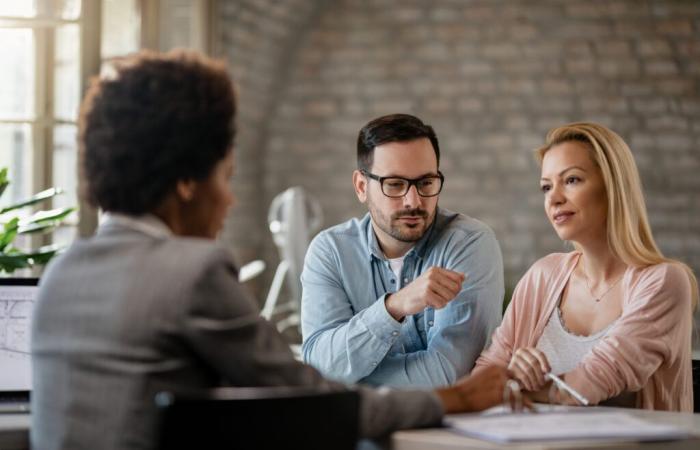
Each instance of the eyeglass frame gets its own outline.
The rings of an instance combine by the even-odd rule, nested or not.
[[[445,177],[438,169],[437,175],[429,175],[414,179],[410,179],[397,176],[386,176],[382,177],[374,174],[364,169],[360,169],[360,173],[369,178],[380,182],[380,189],[384,196],[391,198],[401,198],[406,196],[410,190],[411,186],[415,186],[418,195],[425,198],[429,198],[437,196],[440,194],[444,186]],[[397,196],[393,196],[387,195],[384,191],[384,181],[388,179],[400,179],[408,182],[408,186],[404,194]],[[441,180],[440,188],[436,194],[430,195],[424,195],[420,193],[417,183],[423,180],[431,178],[437,178]]]

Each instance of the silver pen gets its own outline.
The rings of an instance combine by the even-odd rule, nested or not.
[[[546,373],[545,377],[553,381],[559,388],[564,390],[576,399],[581,404],[586,406],[590,403],[586,398],[566,383],[560,378],[556,375],[552,373]]]

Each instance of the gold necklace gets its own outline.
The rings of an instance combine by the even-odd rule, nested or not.
[[[616,284],[620,281],[624,275],[626,271],[621,274],[608,288],[602,295],[596,296],[592,291],[589,284],[589,280],[584,267],[582,266],[582,270],[584,277],[585,282],[588,292],[594,299],[597,304],[616,286]]]

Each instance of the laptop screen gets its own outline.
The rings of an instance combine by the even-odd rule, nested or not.
[[[32,314],[38,288],[38,278],[0,278],[0,368],[0,392],[30,391],[32,386],[30,348],[30,335]]]

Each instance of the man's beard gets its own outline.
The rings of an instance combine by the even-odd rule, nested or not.
[[[432,223],[433,218],[426,210],[419,208],[402,210],[392,214],[390,219],[377,208],[375,208],[371,200],[368,200],[368,206],[373,222],[377,226],[385,233],[397,240],[403,242],[416,242],[422,238]],[[398,219],[407,216],[419,217],[423,218],[423,222],[418,224],[402,224],[398,223]]]

